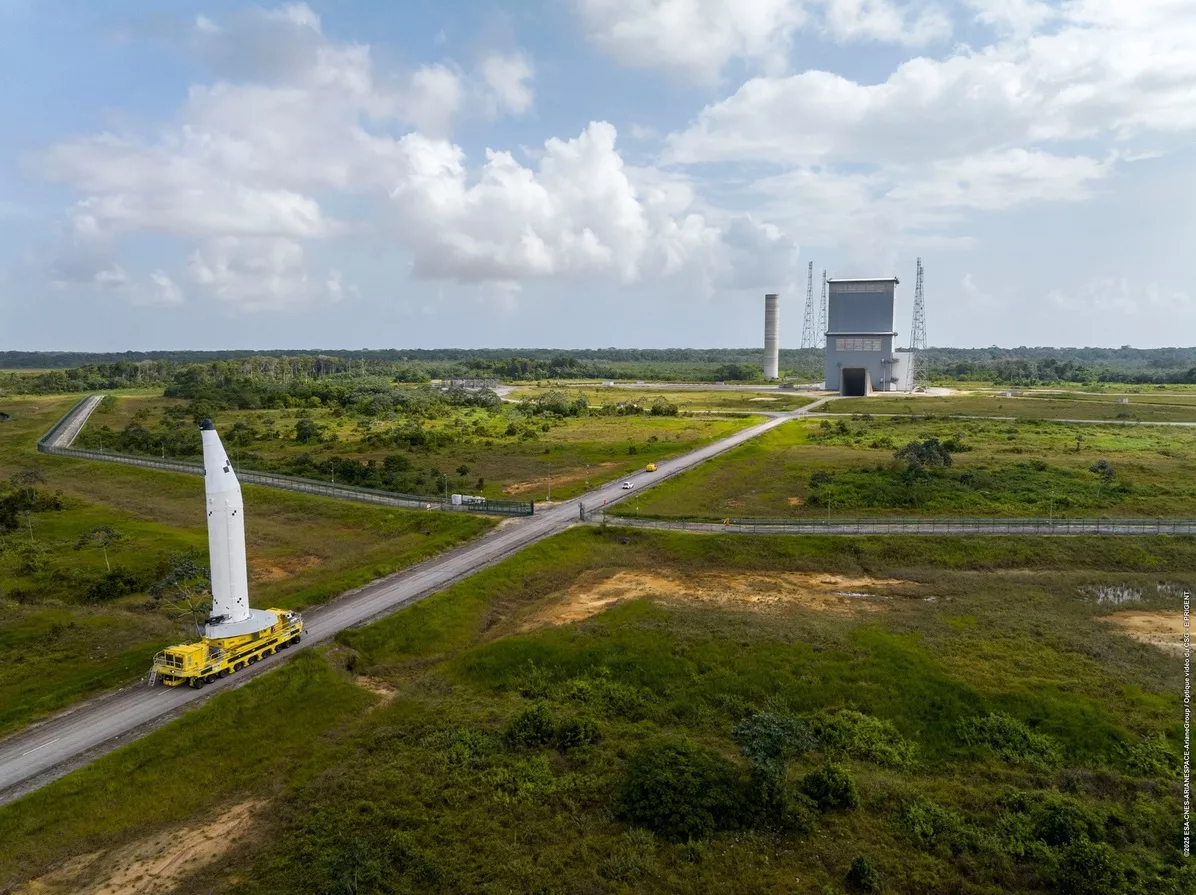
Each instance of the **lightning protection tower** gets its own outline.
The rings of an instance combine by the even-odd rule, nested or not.
[[[817,327],[816,338],[814,347],[826,348],[826,333],[828,329],[828,302],[826,269],[822,273],[822,283],[820,307]]]
[[[927,386],[927,374],[923,353],[927,346],[927,337],[924,292],[924,271],[921,259],[917,258],[915,291],[907,374],[908,389],[912,391]]]
[[[816,343],[813,292],[813,264],[811,260],[808,267],[808,277],[801,343],[801,348],[805,349],[815,347]]]

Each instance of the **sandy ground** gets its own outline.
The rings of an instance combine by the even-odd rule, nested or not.
[[[274,581],[288,578],[299,572],[308,570],[320,564],[321,558],[313,556],[300,556],[270,560],[256,560],[249,563],[251,580],[256,582],[265,581]]]
[[[393,699],[397,692],[393,685],[388,682],[381,679],[363,675],[358,675],[353,678],[355,683],[372,693],[382,698],[378,705],[384,704]]]
[[[552,486],[558,488],[589,479],[599,478],[601,473],[617,465],[612,460],[597,464],[591,464],[589,469],[573,470],[552,476],[551,480]],[[511,497],[518,497],[533,492],[547,491],[549,477],[530,481],[514,483],[504,488],[504,493]]]
[[[1152,644],[1170,653],[1182,655],[1183,619],[1181,610],[1165,610],[1152,612],[1132,611],[1117,612],[1104,617],[1104,620],[1118,626],[1129,636],[1142,642]]]
[[[911,583],[902,580],[844,576],[824,573],[757,573],[747,574],[713,573],[694,578],[640,571],[623,571],[599,581],[580,581],[550,604],[535,611],[523,620],[520,630],[527,631],[548,625],[560,625],[579,621],[598,614],[623,600],[650,597],[666,604],[671,602],[702,603],[767,610],[796,607],[838,614],[850,614],[881,609],[888,597],[876,591]]]
[[[146,895],[170,892],[188,875],[215,861],[240,843],[251,829],[254,814],[263,804],[258,801],[248,801],[231,807],[208,823],[179,829],[172,828],[109,852],[97,852],[76,858],[48,874],[32,881],[15,891],[20,895],[64,895],[68,893],[86,893],[90,895]]]

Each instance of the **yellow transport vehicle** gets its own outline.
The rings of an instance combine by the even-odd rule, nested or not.
[[[655,463],[649,463],[646,467],[646,472],[654,472],[658,469]]]
[[[276,616],[276,623],[269,628],[239,636],[220,638],[202,638],[200,642],[169,647],[156,655],[151,672],[150,684],[160,681],[167,686],[177,686],[184,683],[197,689],[257,662],[262,658],[299,643],[304,629],[300,613],[278,609],[270,609]]]

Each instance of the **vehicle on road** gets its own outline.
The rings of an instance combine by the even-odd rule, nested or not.
[[[184,683],[197,689],[255,663],[261,659],[300,642],[303,629],[303,620],[299,613],[280,609],[270,609],[277,617],[276,624],[265,630],[234,637],[220,638],[204,638],[198,643],[177,645],[158,653],[155,657],[151,674],[151,683],[160,682],[167,686],[177,686]]]
[[[622,485],[622,490],[630,490],[634,487],[633,483],[629,481],[625,481]]]
[[[649,463],[646,467],[646,472],[653,472],[657,471],[657,467],[655,463]]]

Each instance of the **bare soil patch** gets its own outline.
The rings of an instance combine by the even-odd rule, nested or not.
[[[387,681],[377,678],[364,675],[358,675],[354,677],[354,682],[365,689],[381,698],[381,704],[388,702],[394,698],[397,692],[396,688]]]
[[[251,828],[254,814],[265,803],[253,799],[231,807],[205,824],[166,830],[107,853],[97,852],[74,859],[46,875],[31,881],[16,891],[25,895],[46,895],[62,893],[86,893],[90,895],[144,895],[171,892],[190,874],[212,863],[242,842]]]
[[[294,557],[278,558],[267,560],[254,560],[250,562],[250,579],[256,582],[281,580],[310,569],[320,564],[322,560],[318,557],[307,555]]]
[[[517,497],[524,494],[537,492],[545,490],[550,480],[553,487],[560,487],[599,477],[604,471],[616,466],[614,461],[606,461],[598,464],[591,464],[589,470],[572,470],[554,475],[527,481],[514,483],[504,488],[504,493],[512,497]]]
[[[846,576],[828,573],[709,573],[699,578],[640,571],[623,571],[597,581],[583,579],[550,604],[535,611],[523,621],[520,631],[529,631],[543,626],[568,624],[594,616],[624,600],[649,597],[664,603],[704,603],[736,608],[767,610],[795,607],[843,615],[882,609],[889,596],[879,591],[912,583],[904,580]]]
[[[1167,652],[1182,655],[1183,649],[1183,619],[1181,610],[1148,611],[1124,611],[1105,616],[1104,620],[1120,627],[1126,635],[1142,642],[1154,645]]]

